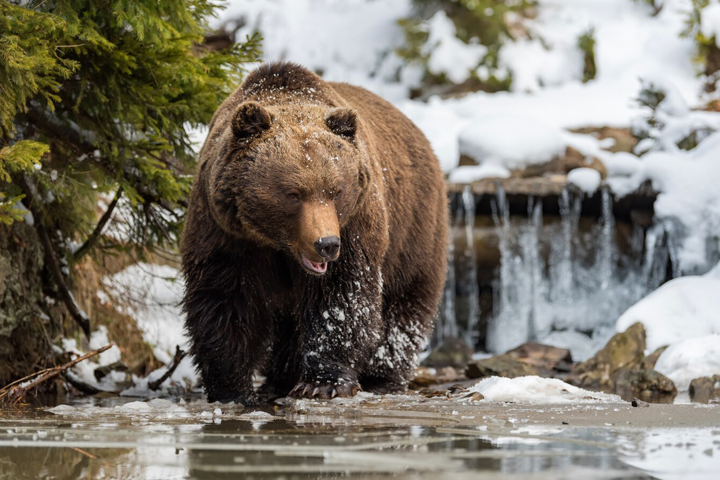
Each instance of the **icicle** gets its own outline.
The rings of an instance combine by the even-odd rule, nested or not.
[[[608,187],[603,187],[601,192],[602,202],[602,210],[600,243],[598,247],[598,257],[597,261],[598,275],[601,290],[609,288],[612,281],[615,259],[615,221],[612,209],[612,200]]]
[[[466,247],[464,255],[467,266],[465,270],[465,277],[463,280],[463,290],[466,294],[468,299],[468,310],[467,327],[463,337],[469,345],[475,345],[477,334],[476,330],[480,315],[479,298],[479,286],[477,282],[477,257],[474,239],[475,217],[475,198],[470,186],[466,184],[462,195],[465,217],[465,235]]]

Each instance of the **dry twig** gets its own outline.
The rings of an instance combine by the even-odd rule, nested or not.
[[[83,361],[100,354],[114,345],[110,344],[88,353],[60,366],[45,369],[11,383],[0,389],[0,400],[14,399],[13,404],[17,403],[21,399],[25,396],[28,391],[46,381],[57,376],[70,368]]]
[[[188,353],[184,351],[178,346],[176,346],[176,351],[173,360],[173,362],[168,370],[158,379],[148,384],[149,388],[154,391],[158,390],[162,383],[173,374],[176,369],[182,360]]]

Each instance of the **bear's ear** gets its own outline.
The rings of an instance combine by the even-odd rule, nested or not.
[[[250,101],[241,104],[237,109],[232,120],[231,125],[232,131],[236,138],[241,139],[249,138],[257,135],[269,129],[272,123],[272,115],[262,106],[255,102]]]
[[[357,116],[354,110],[347,108],[335,108],[328,111],[325,117],[326,124],[331,131],[337,135],[350,139],[354,139],[357,129]]]

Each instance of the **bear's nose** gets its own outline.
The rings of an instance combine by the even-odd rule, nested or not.
[[[340,239],[336,236],[331,236],[329,237],[320,238],[314,245],[317,252],[321,256],[326,260],[334,260],[338,253],[340,246]]]

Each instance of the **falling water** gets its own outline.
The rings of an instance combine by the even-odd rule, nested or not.
[[[666,254],[672,252],[665,229],[649,231],[645,260],[620,261],[616,242],[612,198],[608,190],[601,191],[602,214],[594,234],[582,237],[579,232],[582,198],[564,190],[559,199],[561,222],[543,225],[542,204],[529,199],[527,221],[511,224],[504,192],[499,188],[497,198],[492,204],[501,259],[498,278],[494,287],[496,291],[493,317],[489,321],[487,349],[494,352],[503,352],[529,340],[534,340],[571,348],[578,359],[584,359],[605,342],[614,331],[614,322],[624,310],[641,298],[661,282],[665,262],[657,252],[659,240],[667,239],[668,249],[660,248]],[[549,255],[542,257],[543,245],[549,247]]]
[[[673,265],[673,275],[677,275],[677,261],[670,228],[659,223],[646,230],[637,226],[630,240],[631,254],[621,254],[616,239],[616,229],[612,196],[607,189],[600,190],[601,212],[599,221],[588,233],[587,226],[580,229],[583,195],[566,190],[558,197],[560,221],[544,221],[542,200],[528,196],[527,218],[510,217],[509,206],[503,186],[497,183],[495,196],[490,202],[500,260],[493,286],[493,310],[487,314],[486,351],[503,352],[530,340],[571,348],[577,361],[586,358],[604,344],[614,332],[614,321],[630,306],[660,285],[667,275],[666,264]],[[476,201],[470,188],[466,186],[457,202],[451,220],[452,239],[448,255],[449,268],[435,343],[450,336],[464,338],[471,346],[478,339],[480,313],[477,256],[475,248],[475,213]],[[465,247],[458,253],[457,243]]]
[[[467,310],[467,322],[466,327],[463,333],[463,337],[469,345],[475,345],[477,334],[477,326],[480,314],[479,297],[479,287],[477,279],[477,256],[474,238],[475,221],[476,217],[475,212],[475,198],[468,184],[463,191],[462,198],[465,217],[465,237],[466,247],[464,253],[464,259],[468,268],[465,269],[464,276],[462,280],[463,290],[466,295],[468,303]]]

